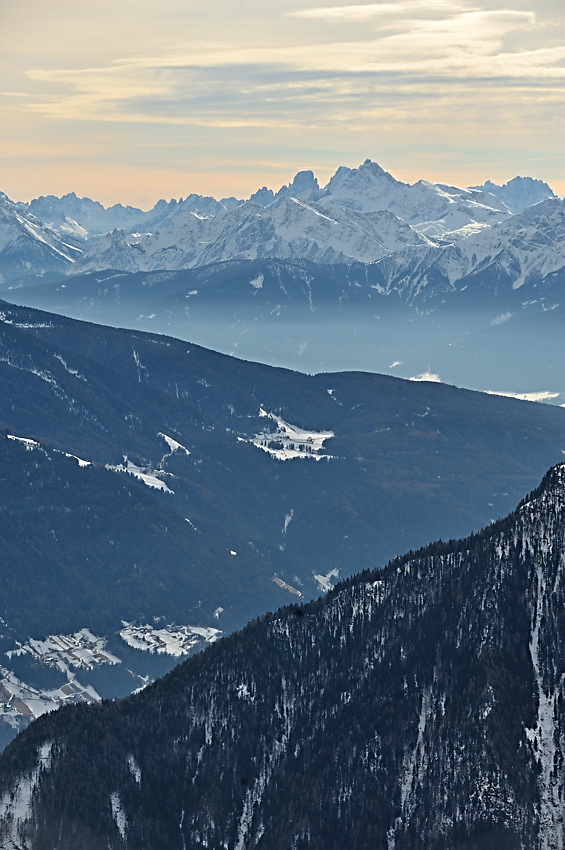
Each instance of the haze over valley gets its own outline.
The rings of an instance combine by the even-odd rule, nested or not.
[[[422,378],[558,404],[565,402],[565,366],[561,341],[565,235],[563,203],[543,181],[518,177],[501,186],[487,180],[480,186],[464,189],[423,180],[406,185],[369,160],[357,168],[340,167],[324,187],[310,171],[303,171],[276,192],[262,187],[246,200],[193,195],[178,201],[161,201],[149,212],[118,205],[109,208],[75,195],[42,197],[25,204],[1,200],[0,256],[1,296],[7,300],[93,321],[173,335],[235,356],[309,372],[364,369],[414,379]]]

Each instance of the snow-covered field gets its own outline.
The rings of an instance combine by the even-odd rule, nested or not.
[[[7,438],[25,446],[28,451],[38,450],[41,451],[45,451],[39,442],[29,438],[26,438],[10,434],[8,434]],[[90,461],[85,460],[73,454],[54,449],[57,454],[62,454],[67,457],[76,460],[81,468],[91,465]]]
[[[316,460],[333,456],[324,454],[324,442],[333,437],[334,433],[330,431],[318,432],[304,429],[290,424],[277,415],[269,413],[260,407],[259,415],[269,419],[276,425],[276,429],[271,431],[265,430],[249,440],[252,444],[280,460],[287,460],[295,458],[312,458]]]
[[[212,643],[221,635],[221,631],[210,627],[184,626],[167,626],[163,628],[156,628],[147,624],[143,625],[136,625],[132,623],[124,623],[124,628],[119,632],[120,636],[127,644],[133,648],[153,653],[166,654],[176,657],[188,654],[193,648],[197,644],[201,641]]]
[[[42,640],[30,639],[24,644],[18,642],[16,649],[10,651],[5,654],[10,660],[14,657],[28,655],[35,661],[46,666],[54,667],[67,676],[65,682],[57,688],[49,689],[36,688],[23,682],[10,670],[0,666],[0,719],[17,729],[22,718],[32,719],[68,703],[98,701],[101,697],[91,685],[84,685],[79,682],[71,668],[79,668],[86,672],[102,664],[118,665],[121,661],[106,649],[106,641],[85,628],[71,635],[51,635]]]
[[[79,631],[71,635],[52,635],[42,640],[29,639],[25,644],[18,643],[18,649],[6,653],[9,658],[20,655],[29,654],[37,661],[43,664],[55,667],[63,672],[67,672],[69,666],[90,669],[100,664],[119,664],[120,660],[106,649],[106,640],[96,636],[85,627]]]
[[[52,711],[65,704],[87,701],[100,701],[100,696],[92,686],[84,686],[70,673],[67,682],[60,687],[50,690],[36,689],[17,678],[14,673],[0,666],[0,719],[15,728],[19,728],[19,722],[22,718],[33,719],[47,712]]]
[[[84,628],[71,635],[51,635],[42,640],[30,639],[25,643],[17,643],[16,648],[6,653],[9,660],[26,655],[39,664],[54,668],[63,673],[66,679],[61,686],[50,689],[33,687],[22,680],[12,671],[0,665],[0,722],[4,722],[16,729],[21,728],[21,724],[68,703],[100,701],[101,697],[92,685],[84,685],[77,678],[73,668],[82,670],[84,674],[103,664],[118,665],[123,662],[106,648],[106,640],[93,634],[89,629]],[[205,644],[214,642],[221,634],[221,630],[209,627],[168,625],[162,628],[124,623],[119,636],[131,647],[145,652],[166,654],[175,657],[187,656],[199,643]]]

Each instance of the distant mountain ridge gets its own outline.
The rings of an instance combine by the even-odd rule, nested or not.
[[[381,246],[397,247],[374,262],[314,262],[303,259],[244,259],[246,253],[254,255],[261,243],[258,235],[267,225],[260,207],[250,233],[244,220],[226,253],[240,257],[187,269],[142,272],[134,270],[148,260],[142,245],[127,246],[120,232],[99,240],[97,250],[106,252],[104,261],[119,268],[94,271],[32,286],[6,286],[2,292],[7,300],[83,319],[173,335],[229,354],[309,372],[366,369],[412,377],[426,372],[438,375],[438,380],[485,391],[506,391],[565,404],[565,350],[562,343],[565,275],[565,202],[550,199],[451,244],[422,241],[408,224],[398,227],[398,220],[388,210],[371,214],[380,221]],[[364,230],[355,226],[354,213],[344,215],[359,245],[376,247]],[[180,245],[162,250],[163,265],[182,256]],[[311,211],[287,198],[275,212],[286,215],[290,204],[309,217]],[[335,227],[325,212],[321,229]],[[203,222],[189,213],[198,228]]]
[[[489,180],[480,186],[471,187],[496,195],[515,213],[523,212],[528,207],[556,195],[547,193],[548,187],[543,181],[529,177],[516,177],[502,185],[498,185]]]
[[[233,355],[310,372],[349,369],[395,370],[402,378],[431,373],[450,383],[486,391],[501,391],[565,404],[565,367],[560,325],[565,307],[565,205],[544,182],[518,176],[501,187],[491,182],[467,190],[421,180],[411,186],[398,180],[368,159],[357,168],[340,167],[323,188],[311,171],[302,171],[276,192],[263,186],[247,200],[190,195],[183,200],[160,201],[148,213],[119,205],[109,208],[75,196],[38,198],[27,206],[0,199],[5,221],[0,234],[0,295],[11,301],[86,319],[177,336]],[[531,341],[529,358],[526,354],[525,338]]]
[[[37,279],[52,276],[58,277],[67,273],[82,251],[75,239],[67,239],[54,229],[44,224],[26,211],[20,210],[18,205],[12,201],[4,194],[0,192],[0,283],[27,276]]]
[[[137,695],[113,704],[71,708],[40,718],[7,749],[0,761],[0,837],[11,850],[75,849],[78,839],[82,850],[209,847],[267,850],[343,850],[490,850],[494,848],[561,849],[565,838],[565,627],[565,464],[554,467],[512,513],[469,538],[434,544],[394,560],[381,571],[367,571],[344,582],[320,600],[267,615],[195,657]]]
[[[374,262],[405,247],[452,243],[504,221],[533,204],[556,197],[547,184],[527,178],[516,178],[501,188],[490,182],[467,190],[423,181],[410,185],[398,181],[376,163],[366,160],[357,170],[341,166],[322,189],[311,171],[299,172],[291,183],[276,192],[262,187],[247,202],[232,198],[216,199],[193,194],[184,199],[158,202],[148,213],[118,204],[106,209],[97,202],[71,194],[58,198],[49,195],[16,205],[4,196],[0,199],[5,223],[0,228],[0,284],[27,277],[36,278],[63,271],[71,273],[114,268],[128,271],[189,268],[227,260],[267,258],[302,259],[320,263],[349,262]],[[50,246],[58,255],[49,266],[45,255],[42,263],[33,263],[34,240]],[[12,233],[16,222],[27,231],[28,241],[25,246]]]

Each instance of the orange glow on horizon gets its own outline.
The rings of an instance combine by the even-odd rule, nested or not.
[[[305,163],[293,168],[288,162],[278,167],[275,163],[242,170],[223,166],[217,171],[175,171],[96,164],[87,168],[78,164],[51,164],[47,167],[40,165],[28,167],[24,173],[10,174],[9,170],[0,175],[0,190],[16,201],[28,201],[41,195],[61,196],[73,192],[80,197],[88,197],[107,206],[119,203],[148,210],[160,199],[185,198],[190,194],[210,195],[218,199],[231,196],[246,199],[263,185],[275,191],[292,180],[297,171],[310,168],[318,179],[320,186],[324,186],[338,167],[318,167]],[[482,166],[471,169],[448,169],[441,171],[436,165],[429,168],[395,168],[380,163],[395,179],[412,184],[421,179],[462,187],[481,184],[489,179],[501,185],[517,175],[537,177],[535,167],[528,169],[522,166],[515,169]],[[559,197],[565,196],[565,178],[545,179]]]

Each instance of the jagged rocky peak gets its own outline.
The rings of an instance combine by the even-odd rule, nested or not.
[[[211,196],[203,196],[193,193],[188,196],[179,202],[179,207],[185,210],[190,210],[205,213],[217,214],[225,211],[224,205]]]
[[[501,199],[513,213],[520,213],[530,206],[549,199],[556,199],[556,195],[547,183],[539,179],[517,176],[502,185],[498,185],[488,179],[482,186],[471,187],[493,194]]]
[[[258,190],[250,196],[250,201],[265,207],[269,205],[274,200],[275,194],[272,189],[263,186],[262,188]]]
[[[262,206],[266,207],[275,202],[286,198],[293,197],[305,200],[316,200],[320,193],[320,188],[317,180],[312,170],[305,170],[297,173],[291,182],[287,185],[282,186],[276,193],[267,187],[263,187],[250,196],[250,200]]]
[[[117,205],[106,209],[99,203],[70,194],[59,199],[52,196],[16,206],[20,215],[35,226],[35,231],[24,233],[16,250],[7,236],[0,232],[0,271],[4,283],[58,272],[64,267],[70,275],[109,268],[103,242],[96,246],[97,239],[116,228],[122,228],[131,247],[123,246],[129,257],[118,258],[118,268],[142,271],[201,267],[211,263],[262,257],[303,260],[318,263],[372,263],[405,247],[405,241],[388,237],[388,225],[374,214],[387,211],[418,234],[417,245],[427,241],[439,248],[462,243],[476,233],[486,242],[497,225],[531,205],[555,196],[546,184],[529,178],[516,178],[500,188],[490,181],[482,187],[463,189],[422,180],[412,185],[400,181],[369,158],[356,168],[340,167],[323,189],[310,169],[298,172],[290,183],[275,191],[263,186],[245,202],[232,197],[220,200],[191,193],[183,200],[160,201],[147,212]],[[234,242],[242,212],[249,213],[252,205],[263,209],[273,224],[257,231],[244,248]],[[65,243],[49,254],[42,250],[41,263],[27,256],[30,240],[50,242],[54,238]],[[450,286],[471,272],[467,262],[452,264],[448,258]],[[516,263],[518,279],[525,273],[531,281],[539,272],[520,260]],[[68,256],[68,240],[81,250],[84,240],[95,246],[82,255]],[[434,277],[435,258],[430,258],[432,267],[421,268],[421,283]],[[519,246],[501,244],[495,253],[519,250]],[[552,244],[546,252],[551,259],[556,253]],[[398,278],[405,280],[408,274],[403,269]],[[204,222],[195,227],[194,217]],[[38,254],[37,244],[30,253]],[[38,216],[32,222],[30,211]],[[406,255],[398,254],[400,264]],[[132,248],[132,242],[144,249]],[[476,256],[484,252],[480,245]],[[407,258],[410,267],[415,258]]]
[[[179,203],[182,203],[182,198],[178,202],[175,198],[168,201],[164,199],[160,199],[153,207],[153,212],[154,212],[160,215],[168,211],[172,211],[177,207]]]
[[[71,850],[79,834],[84,849],[218,847],[265,850],[354,847],[360,850],[470,850],[492,848],[561,849],[565,839],[565,629],[562,615],[565,605],[565,465],[560,465],[506,518],[467,539],[436,544],[392,561],[382,572],[366,572],[344,582],[321,600],[271,613],[198,655],[141,693],[121,703],[75,708],[40,718],[6,750],[1,762],[0,835],[4,846]]]
[[[377,163],[367,158],[358,168],[353,169],[343,166],[339,167],[324,189],[326,194],[331,195],[346,187],[369,188],[375,185],[386,184],[402,186],[403,184],[386,171]]]
[[[78,197],[76,193],[72,192],[60,197],[52,195],[41,196],[26,204],[22,203],[18,205],[20,210],[29,212],[45,225],[58,228],[66,233],[70,232],[80,238],[87,238],[91,235],[104,233],[116,226],[127,226],[131,220],[143,215],[142,211],[131,206],[125,206],[118,204],[105,208],[100,202],[84,197]]]
[[[325,187],[325,190],[334,189],[343,183],[351,172],[354,170],[347,166],[339,166],[334,175],[330,179],[328,183]]]
[[[123,228],[115,228],[110,232],[108,233],[106,238],[111,245],[116,246],[120,246],[126,244],[125,233]]]
[[[279,196],[307,197],[315,198],[319,193],[319,186],[318,181],[311,170],[304,170],[297,173],[292,181],[288,186],[282,187],[277,194]]]
[[[297,173],[292,183],[289,188],[299,192],[305,189],[319,189],[317,178],[315,178],[312,170],[304,170]]]
[[[413,213],[412,208],[415,202],[421,207],[426,206],[425,199],[416,198],[414,191],[409,185],[397,180],[377,163],[367,159],[357,169],[339,168],[320,194],[320,202],[326,207],[358,211],[364,214],[387,209],[408,220]],[[425,217],[421,208],[416,216],[420,221]]]
[[[368,157],[357,170],[361,173],[369,173],[374,176],[377,175],[389,179],[394,180],[391,174],[381,167],[377,162],[373,161]]]

